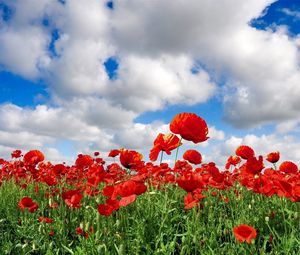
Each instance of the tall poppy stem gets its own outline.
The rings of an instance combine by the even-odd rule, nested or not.
[[[179,144],[176,150],[176,153],[175,160],[174,164],[176,164],[176,163],[178,156],[179,147],[183,144],[181,143],[182,139],[182,137],[179,142]]]
[[[163,150],[161,151],[160,164],[162,163],[163,155]]]

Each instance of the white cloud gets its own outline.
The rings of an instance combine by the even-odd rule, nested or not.
[[[151,145],[158,131],[166,129],[166,123],[135,123],[135,118],[147,111],[155,111],[174,104],[191,105],[205,102],[217,94],[223,97],[225,109],[225,119],[235,126],[244,128],[276,122],[278,134],[291,131],[298,126],[300,109],[299,38],[290,38],[286,29],[281,26],[274,31],[260,31],[249,26],[251,20],[260,16],[264,9],[276,0],[256,0],[250,1],[226,0],[215,3],[209,0],[173,1],[169,0],[159,1],[121,0],[114,1],[115,10],[109,10],[106,6],[106,1],[89,0],[68,1],[63,5],[56,1],[46,0],[4,1],[15,10],[9,22],[1,21],[0,40],[0,64],[4,69],[33,80],[42,79],[49,85],[48,89],[51,96],[51,105],[39,105],[34,108],[24,108],[11,104],[5,104],[0,106],[0,142],[5,145],[3,151],[30,140],[29,146],[43,147],[47,143],[53,145],[60,139],[69,139],[78,151],[87,151],[98,148],[103,152],[115,147],[144,148]],[[229,138],[220,149],[214,147],[213,151],[222,159],[240,142],[246,141],[269,146],[268,138],[296,158],[298,150],[280,144],[278,136],[254,137],[243,138]],[[116,80],[109,80],[103,64],[111,55],[117,57],[119,64]],[[224,132],[211,126],[209,136],[213,139],[221,141],[225,139]],[[57,57],[49,49],[53,29],[57,29],[59,36],[53,44]],[[198,73],[190,73],[196,61],[201,62],[208,70],[200,68]],[[215,82],[222,76],[226,77],[225,83],[220,89]],[[49,147],[52,158],[59,158],[58,153],[54,147]],[[48,26],[42,25],[44,19],[48,19]],[[209,141],[200,145],[204,147],[209,145]],[[12,142],[14,137],[18,137],[18,142]]]
[[[256,156],[261,155],[265,158],[268,153],[275,151],[279,151],[281,156],[279,163],[288,160],[290,160],[298,164],[299,164],[300,160],[300,141],[295,137],[288,135],[283,135],[285,136],[275,134],[258,136],[253,134],[248,134],[247,136],[241,137],[232,136],[225,140],[225,142],[223,143],[214,144],[209,150],[206,154],[206,161],[213,161],[217,163],[217,165],[224,167],[228,157],[231,155],[235,155],[235,151],[239,145],[247,145],[254,149]],[[265,166],[272,166],[266,161],[265,161]]]

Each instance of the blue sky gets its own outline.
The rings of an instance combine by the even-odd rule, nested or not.
[[[218,5],[206,0],[198,1],[192,0],[188,6],[181,1],[150,1],[143,5],[137,0],[93,1],[58,1],[44,0],[16,1],[0,0],[0,156],[7,158],[13,149],[27,150],[37,148],[44,151],[49,160],[72,162],[78,153],[91,153],[96,150],[101,152],[104,157],[109,149],[124,147],[141,151],[146,157],[157,132],[168,132],[168,123],[178,112],[195,112],[208,122],[211,140],[201,145],[186,144],[182,151],[187,148],[195,148],[202,152],[206,161],[216,161],[220,166],[239,144],[247,144],[263,155],[273,150],[281,150],[283,159],[300,160],[299,137],[300,109],[299,101],[300,93],[299,53],[300,39],[300,2],[291,0],[254,0],[248,3],[236,0],[222,0]]]

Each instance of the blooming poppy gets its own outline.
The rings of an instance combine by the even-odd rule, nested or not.
[[[110,151],[108,155],[108,157],[116,157],[118,154],[119,156],[120,150],[116,149],[114,149]]]
[[[83,197],[83,196],[78,189],[74,190],[69,190],[62,193],[62,197],[66,204],[71,208],[80,208],[81,206],[80,202]]]
[[[253,158],[255,154],[253,149],[251,147],[244,145],[239,146],[236,150],[236,155],[242,158],[248,160],[246,159]]]
[[[296,185],[294,186],[293,187],[292,193],[293,197],[292,201],[293,200],[295,202],[300,202],[300,185]]]
[[[228,169],[229,169],[231,165],[235,166],[241,162],[241,158],[239,156],[233,155],[234,156],[230,156],[227,160],[227,162],[225,168]]]
[[[124,197],[123,196],[119,202],[119,205],[124,207],[125,206],[126,206],[134,202],[135,201],[137,196],[134,194]]]
[[[248,225],[244,224],[242,224],[238,226],[233,228],[233,232],[236,238],[239,242],[245,242],[245,241],[250,244],[251,244],[251,239],[255,239],[257,234],[256,230],[252,227]]]
[[[183,113],[177,114],[170,123],[170,129],[173,133],[178,134],[184,139],[196,143],[202,142],[206,141],[209,137],[207,136],[208,134],[208,127],[205,121],[200,117],[194,113],[189,113],[185,112]]]
[[[27,162],[25,163],[30,164],[35,165],[44,160],[44,156],[42,152],[38,150],[32,150],[28,152],[24,155],[24,162]]]
[[[124,167],[129,169],[141,163],[143,157],[140,153],[133,150],[121,149],[120,152],[120,161],[121,163]]]
[[[23,209],[28,208],[29,212],[31,212],[32,213],[38,209],[38,204],[34,202],[33,201],[30,197],[24,197],[20,200],[18,205],[21,210],[25,210]]]
[[[193,192],[194,190],[203,188],[204,184],[204,183],[200,174],[194,173],[183,173],[177,180],[177,182],[178,186],[188,192]]]
[[[93,163],[93,158],[91,156],[87,155],[85,155],[79,154],[75,162],[76,167],[80,169],[86,168],[92,165]]]
[[[264,168],[263,157],[261,156],[259,156],[258,159],[255,157],[248,158],[245,164],[241,167],[241,171],[242,173],[246,173],[255,175],[260,173],[263,169]]]
[[[197,151],[192,149],[190,150],[185,151],[184,155],[183,153],[183,158],[189,162],[193,164],[200,164],[202,161],[202,157],[200,153]]]
[[[21,150],[16,150],[12,152],[11,155],[12,158],[17,158],[21,157],[21,152],[22,154]]]
[[[198,205],[199,201],[199,199],[195,199],[192,194],[191,192],[188,192],[186,196],[184,198],[184,205],[185,205],[184,209],[190,209]]]
[[[53,221],[53,219],[51,218],[40,216],[38,220],[39,222],[43,222],[49,224],[51,224]]]
[[[114,207],[112,205],[106,204],[99,204],[97,208],[98,212],[102,215],[106,216],[106,217],[112,214],[114,210]]]
[[[153,161],[157,160],[158,155],[161,151],[165,151],[169,156],[171,154],[171,150],[173,150],[179,146],[180,146],[180,140],[177,136],[173,134],[169,134],[165,135],[166,134],[159,133],[157,137],[154,142],[154,146],[151,150],[149,156],[150,160]]]
[[[294,163],[290,161],[284,161],[284,163],[283,161],[279,167],[279,171],[287,174],[296,173],[297,173],[298,169],[298,166]]]
[[[271,163],[277,163],[275,162],[279,161],[280,157],[280,153],[278,151],[276,152],[272,152],[268,154],[267,153],[266,160],[269,161]]]

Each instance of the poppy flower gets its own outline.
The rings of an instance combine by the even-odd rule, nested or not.
[[[246,159],[253,158],[255,154],[253,149],[251,147],[244,145],[239,146],[236,150],[236,155],[242,158],[248,160]]]
[[[120,152],[120,161],[123,166],[128,169],[129,169],[141,163],[143,157],[140,153],[133,150],[121,149]]]
[[[49,224],[51,224],[53,221],[53,219],[51,218],[40,216],[38,220],[39,222],[43,222]]]
[[[183,154],[183,158],[189,162],[193,164],[200,164],[202,161],[202,157],[201,155],[198,151],[194,150],[190,149],[192,150],[188,150]]]
[[[69,190],[62,193],[62,197],[66,204],[71,208],[80,208],[81,206],[80,202],[83,197],[83,196],[78,189],[76,190]]]
[[[227,162],[225,168],[228,169],[229,169],[231,165],[235,166],[241,162],[241,158],[239,156],[233,155],[234,156],[230,156],[227,160]]]
[[[196,173],[183,173],[177,180],[177,182],[178,186],[188,192],[193,192],[194,190],[203,188],[204,184],[202,179],[200,175]]]
[[[242,173],[246,173],[254,175],[258,174],[262,171],[264,167],[263,158],[262,156],[259,156],[258,159],[254,157],[250,158],[248,158],[245,164],[240,168]]]
[[[128,196],[124,197],[123,196],[119,202],[119,205],[124,207],[125,206],[126,206],[134,202],[135,201],[137,196],[135,194]]]
[[[44,160],[44,156],[42,152],[38,150],[32,150],[28,152],[24,155],[24,156],[23,160],[28,164],[30,164],[35,165]]]
[[[38,204],[34,202],[33,201],[30,197],[23,197],[19,202],[18,207],[19,205],[20,210],[22,210],[22,211],[26,208],[28,208],[29,212],[33,213],[35,211],[38,209]]]
[[[287,174],[296,173],[297,173],[298,169],[298,166],[292,162],[290,161],[284,161],[284,163],[283,161],[279,167],[279,171]]]
[[[189,113],[185,112],[183,113],[177,114],[170,123],[170,129],[173,133],[178,134],[184,139],[196,143],[198,143],[206,141],[209,137],[207,137],[208,131],[208,127],[205,121],[200,117],[194,113]]]
[[[117,157],[115,156],[119,155],[120,151],[118,149],[114,149],[110,151],[108,155],[108,157]]]
[[[21,152],[22,154],[21,150],[16,150],[12,152],[11,155],[12,158],[17,158],[21,157]]]
[[[249,244],[251,244],[251,240],[256,238],[257,233],[255,229],[254,228],[250,226],[245,224],[242,224],[238,226],[233,228],[233,232],[236,238],[239,242],[245,242],[245,241]]]
[[[181,145],[180,140],[177,136],[173,134],[169,134],[165,135],[166,134],[159,133],[157,137],[154,142],[154,146],[151,150],[149,156],[150,160],[153,161],[157,160],[157,158],[159,154],[161,151],[165,151],[168,155],[170,155],[172,150],[176,149],[177,147]]]
[[[97,208],[97,209],[99,213],[99,214],[103,215],[107,217],[113,213],[114,209],[115,208],[111,205],[107,204],[99,204]]]
[[[80,169],[86,168],[92,165],[93,163],[93,158],[91,156],[87,155],[85,155],[79,154],[75,162],[76,167]]]
[[[199,199],[195,199],[192,194],[193,193],[189,192],[188,193],[184,198],[184,205],[185,205],[184,209],[190,209],[198,205],[199,201]]]
[[[83,235],[83,231],[82,228],[78,227],[75,229],[76,234],[79,235]]]
[[[268,162],[273,163],[277,163],[275,162],[279,161],[280,157],[280,153],[278,151],[276,152],[272,152],[268,154],[267,153],[266,159]]]
[[[295,185],[294,187],[293,185],[293,192],[292,190],[293,199],[291,199],[295,202],[300,202],[300,185]]]

